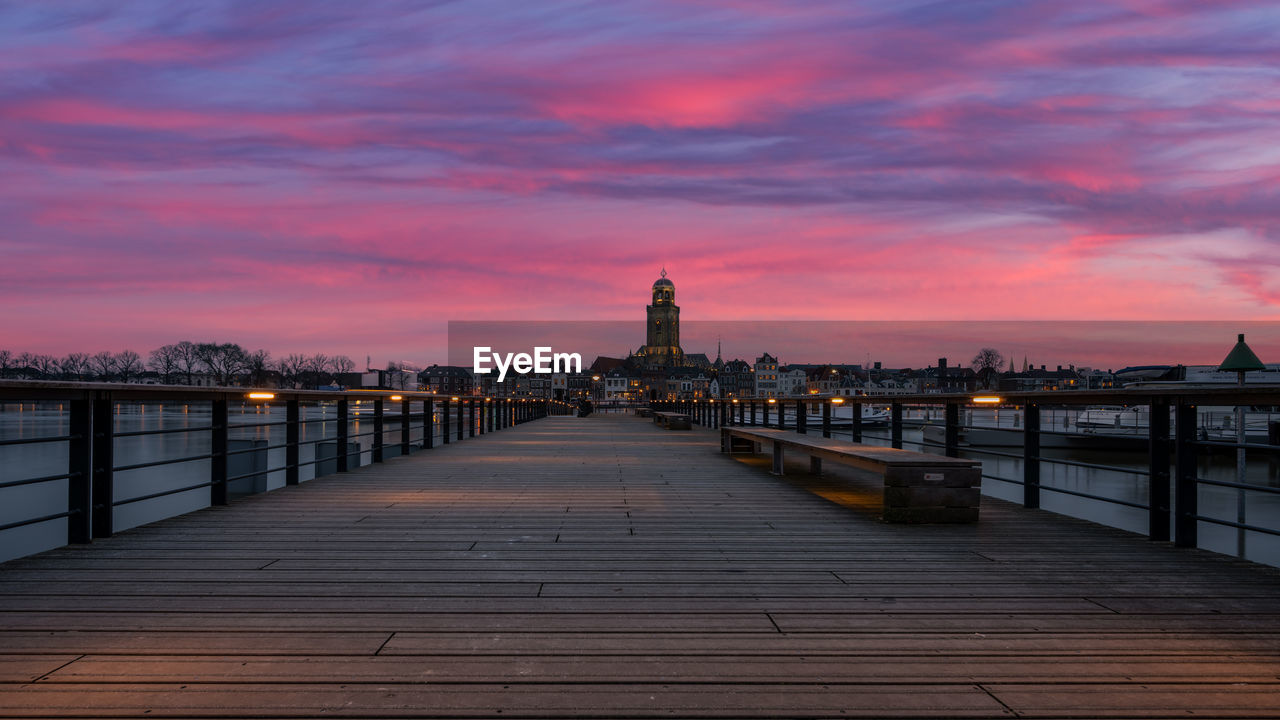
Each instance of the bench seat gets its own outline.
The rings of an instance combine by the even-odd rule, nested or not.
[[[692,426],[690,415],[684,413],[670,412],[653,412],[654,423],[669,430],[690,430]]]
[[[782,474],[785,449],[806,453],[811,459],[811,472],[820,473],[823,459],[882,475],[884,484],[883,519],[892,522],[977,522],[980,501],[981,466],[979,461],[855,443],[828,438],[815,437],[779,429],[735,427],[722,427],[722,452],[755,451],[757,444],[768,444],[772,446],[774,474]]]

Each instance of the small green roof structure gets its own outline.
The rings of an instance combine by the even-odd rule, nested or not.
[[[1265,366],[1257,356],[1245,342],[1243,333],[1240,333],[1236,344],[1217,369],[1219,371],[1236,372],[1240,373],[1265,369]]]

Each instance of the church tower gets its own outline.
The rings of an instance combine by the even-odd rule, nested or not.
[[[646,344],[642,352],[647,364],[674,366],[683,364],[683,353],[680,346],[679,323],[679,308],[674,302],[674,285],[663,268],[661,276],[652,286],[652,303],[647,306],[647,321]]]

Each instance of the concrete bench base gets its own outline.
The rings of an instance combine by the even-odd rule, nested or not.
[[[669,430],[691,430],[691,418],[687,415],[682,413],[666,412],[653,412],[654,423]]]

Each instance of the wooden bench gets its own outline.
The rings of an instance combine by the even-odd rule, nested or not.
[[[722,452],[731,454],[743,451],[755,452],[759,444],[771,444],[774,474],[783,474],[784,449],[793,449],[809,455],[811,472],[819,474],[824,459],[880,474],[884,482],[883,516],[886,521],[910,523],[957,523],[977,521],[980,501],[981,469],[979,461],[847,442],[834,439],[814,437],[777,429],[722,427]]]
[[[637,417],[652,417],[652,410],[647,407],[638,407],[634,410]]]
[[[687,430],[691,429],[691,419],[688,414],[672,412],[653,412],[654,423],[669,430]]]

